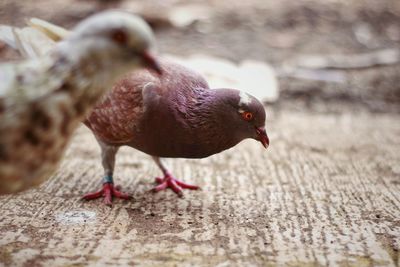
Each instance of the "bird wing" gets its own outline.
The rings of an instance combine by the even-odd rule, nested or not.
[[[24,103],[28,101],[34,100],[48,94],[61,87],[69,71],[61,71],[61,67],[59,67],[60,70],[57,75],[48,75],[49,70],[53,63],[50,57],[44,57],[39,59],[33,59],[18,63],[10,63],[0,64],[0,101],[5,99],[9,103]]]
[[[13,87],[16,80],[16,71],[15,67],[11,64],[2,64],[4,65],[0,65],[0,99],[4,98],[7,94]]]
[[[63,75],[49,79],[45,74],[47,70],[51,65],[51,59],[47,57],[59,41],[67,36],[69,32],[63,28],[40,19],[33,18],[27,21],[28,27],[20,28],[4,25],[0,25],[0,40],[16,50],[25,58],[32,59],[27,61],[19,63],[6,63],[0,65],[0,99],[7,97],[9,102],[32,100],[51,92],[62,84],[63,79]]]
[[[144,112],[143,97],[143,90],[149,86],[154,77],[145,70],[138,70],[127,75],[116,83],[111,90],[96,106],[86,120],[85,123],[94,133],[99,138],[105,142],[115,144],[121,144],[128,143],[135,138],[135,132],[139,130],[140,120]]]
[[[32,18],[26,22],[28,23],[27,24],[33,28],[40,31],[41,32],[47,36],[47,37],[56,42],[60,41],[66,38],[70,33],[69,31],[64,28],[41,19],[36,18]]]
[[[59,26],[37,18],[32,18],[27,21],[28,27],[20,28],[4,25],[0,25],[0,40],[19,52],[24,58],[38,58],[48,54],[54,47],[56,43],[66,38],[70,33],[69,31]]]
[[[18,28],[5,25],[0,25],[0,39],[8,45],[19,52],[24,58],[38,58],[48,54],[52,50],[56,43],[56,42],[51,39],[44,34],[40,31],[30,27]]]

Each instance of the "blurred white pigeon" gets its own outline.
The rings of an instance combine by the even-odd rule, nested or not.
[[[17,192],[39,184],[48,178],[57,167],[67,143],[75,129],[95,104],[111,86],[115,79],[136,67],[148,67],[160,73],[160,68],[150,52],[155,43],[151,29],[143,20],[130,14],[116,11],[107,11],[92,16],[78,24],[73,31],[68,34],[60,29],[55,28],[51,31],[58,31],[57,35],[67,38],[56,44],[45,35],[31,28],[18,29],[7,26],[0,26],[0,39],[22,52],[24,56],[35,59],[19,63],[0,64],[0,194]],[[37,27],[43,25],[42,21],[30,20]]]

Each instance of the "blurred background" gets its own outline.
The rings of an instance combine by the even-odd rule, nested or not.
[[[216,79],[228,80],[236,76],[231,64],[239,65],[245,61],[251,60],[256,71],[247,70],[242,82],[237,86],[257,87],[249,90],[265,91],[265,100],[274,104],[274,109],[309,110],[317,112],[339,112],[363,109],[374,112],[400,112],[400,106],[400,2],[396,0],[306,0],[296,1],[284,0],[280,1],[268,0],[231,1],[225,0],[188,1],[171,0],[159,1],[97,0],[48,0],[28,1],[0,0],[0,23],[23,26],[25,17],[38,17],[69,28],[85,17],[98,11],[111,8],[121,8],[141,15],[151,24],[156,33],[159,51],[163,54],[171,54],[183,57],[190,57],[194,55],[202,59],[200,63],[212,69],[217,69]],[[0,44],[0,58],[5,60],[19,57]],[[252,93],[262,98],[264,92]],[[204,67],[198,66],[201,72]]]

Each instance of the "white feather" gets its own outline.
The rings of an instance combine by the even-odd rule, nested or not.
[[[241,91],[239,95],[240,99],[239,102],[239,106],[246,105],[250,104],[251,103],[251,99],[248,94],[242,91]]]
[[[0,25],[0,40],[4,42],[11,47],[17,50],[23,57],[28,58],[38,58],[43,56],[47,54],[55,46],[55,42],[48,37],[43,33],[38,30],[28,27],[23,28],[9,27],[11,26]]]

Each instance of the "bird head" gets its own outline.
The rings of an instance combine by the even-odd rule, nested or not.
[[[220,98],[225,102],[224,106],[226,111],[222,113],[227,115],[223,120],[222,124],[229,125],[230,130],[238,141],[248,138],[254,139],[260,142],[267,149],[269,145],[269,140],[265,128],[265,122],[266,116],[263,104],[256,98],[242,91],[231,89],[219,89],[220,93],[224,96]]]
[[[245,136],[245,137],[254,139],[262,143],[262,144],[266,149],[269,145],[269,139],[266,132],[265,127],[265,121],[266,117],[265,110],[262,103],[254,97],[244,92],[240,91],[239,94],[239,101],[237,107],[237,111],[240,123],[240,128]]]
[[[83,54],[88,53],[99,60],[115,62],[119,63],[121,68],[146,67],[155,71],[161,75],[161,69],[158,63],[152,54],[155,43],[153,34],[148,24],[138,17],[128,13],[119,11],[105,11],[89,17],[78,24],[65,41],[73,46],[77,51],[82,50]]]

